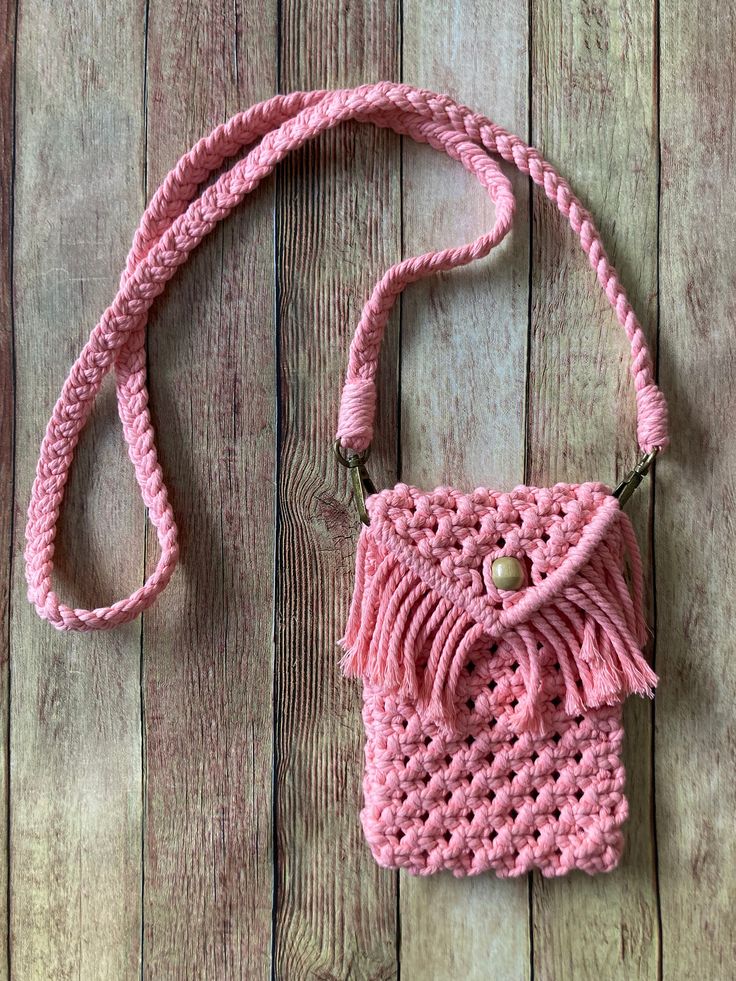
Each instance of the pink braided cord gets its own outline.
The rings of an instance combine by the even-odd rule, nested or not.
[[[375,380],[382,336],[395,299],[408,284],[438,271],[449,270],[487,255],[511,228],[515,204],[511,186],[492,154],[512,163],[544,189],[573,227],[631,344],[638,413],[638,441],[643,451],[667,447],[668,437],[666,401],[654,381],[652,362],[642,330],[608,259],[593,221],[566,183],[535,149],[480,115],[442,95],[390,82],[381,82],[352,89],[293,93],[274,97],[232,117],[184,155],[154,195],[137,229],[115,299],[103,314],[71,370],[50,419],[41,448],[30,504],[26,532],[26,571],[30,599],[40,615],[62,630],[105,629],[131,620],[151,604],[171,578],[178,556],[177,530],[158,459],[148,404],[144,342],[148,313],[153,302],[200,241],[273,171],[282,158],[323,132],[349,120],[374,123],[443,151],[476,176],[497,206],[492,230],[464,246],[425,253],[395,264],[382,276],[365,306],[350,348],[348,369],[341,403],[337,436],[345,448],[360,451],[370,444],[375,410]],[[114,367],[119,413],[141,494],[157,532],[161,554],[153,575],[127,598],[94,610],[76,609],[61,603],[51,584],[56,528],[74,451],[104,377]],[[250,151],[198,197],[199,188],[222,164],[246,148]]]

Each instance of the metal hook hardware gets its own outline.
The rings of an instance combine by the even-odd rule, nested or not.
[[[350,453],[346,456],[339,441],[337,439],[333,445],[334,455],[340,464],[350,470],[354,498],[360,520],[364,525],[370,525],[370,520],[366,506],[366,498],[372,494],[376,493],[376,488],[366,468],[365,464],[370,454],[370,448],[358,453]]]
[[[628,472],[615,488],[613,491],[613,496],[618,498],[620,506],[624,506],[649,472],[660,450],[656,448],[642,456],[632,470]]]

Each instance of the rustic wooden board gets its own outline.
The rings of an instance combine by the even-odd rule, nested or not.
[[[0,981],[5,981],[9,974],[8,915],[8,823],[6,818],[9,802],[9,631],[11,568],[13,525],[13,434],[15,413],[12,285],[12,188],[14,133],[14,96],[16,11],[15,4],[7,3],[2,10],[0,41],[0,459],[0,499],[10,505],[0,512],[0,670],[0,724],[2,755],[0,763],[0,807],[4,816],[0,821],[0,941],[3,945],[3,953],[0,957]]]
[[[39,620],[25,601],[23,562],[15,562],[11,632],[11,863],[10,955],[13,978],[128,978],[140,973],[141,756],[140,679],[140,623],[97,635],[61,635]],[[21,557],[26,506],[42,433],[70,365],[115,290],[131,232],[143,203],[143,103],[144,3],[132,3],[123,9],[94,0],[82,0],[71,7],[21,2],[18,18],[14,264],[17,388],[15,554]],[[112,387],[107,384],[80,446],[59,543],[60,593],[78,604],[103,604],[140,584],[143,568],[143,512],[123,442]]]
[[[165,596],[145,618],[143,654],[144,667],[145,779],[144,950],[146,969],[155,977],[267,978],[271,976],[272,825],[272,700],[276,390],[275,385],[273,181],[266,183],[211,235],[178,275],[153,318],[149,340],[151,390],[162,461],[181,532],[182,565]],[[150,196],[178,157],[198,139],[235,112],[271,95],[275,88],[276,3],[170,4],[151,0],[148,23],[148,191]],[[156,561],[155,535],[149,531],[147,557],[150,570]]]
[[[446,482],[469,489],[478,486],[512,487],[524,479],[526,358],[529,266],[528,233],[528,181],[517,173],[513,182],[518,204],[514,234],[492,257],[472,266],[410,287],[403,297],[401,367],[401,479],[428,489]],[[401,875],[400,892],[402,977],[487,979],[491,963],[495,977],[525,979],[530,973],[528,880],[501,881],[490,875],[458,883],[449,874],[420,880]],[[484,112],[514,131],[524,134],[528,121],[527,22],[525,6],[480,0],[460,6],[437,2],[404,4],[403,76],[406,81],[449,94]],[[494,207],[474,179],[435,151],[405,139],[403,149],[404,255],[468,241],[493,224]],[[479,59],[494,70],[480,71]]]
[[[660,892],[662,899],[663,978],[670,981],[696,977],[725,979],[733,977],[736,954],[734,895],[736,785],[733,776],[735,754],[736,644],[734,640],[736,567],[732,538],[736,444],[734,440],[736,283],[732,258],[736,242],[733,220],[734,149],[735,145],[733,55],[736,45],[736,25],[732,8],[678,2],[661,8],[661,173],[661,380],[670,396],[673,444],[658,474],[655,514],[657,633],[657,666],[663,680],[656,705],[655,765]]]
[[[277,857],[275,967],[278,978],[393,978],[396,971],[396,876],[377,869],[363,841],[357,817],[361,802],[362,744],[359,686],[340,677],[337,641],[344,629],[352,580],[357,526],[345,472],[337,467],[330,450],[336,426],[338,401],[350,340],[366,297],[375,280],[400,255],[399,141],[394,135],[366,126],[344,126],[287,160],[278,178],[280,458],[278,486],[278,585],[276,635],[276,758]],[[398,17],[395,3],[365,1],[347,5],[282,3],[280,89],[334,87],[398,75]],[[378,481],[394,480],[396,435],[396,322],[383,352],[381,378],[382,407],[372,463]]]
[[[134,3],[123,8],[98,0],[63,7],[20,0],[3,6],[0,56],[0,496],[15,503],[0,515],[0,809],[0,916],[7,932],[0,979],[178,977],[475,979],[730,979],[735,959],[734,889],[734,563],[728,548],[734,465],[732,205],[734,19],[726,5],[631,3],[372,2]],[[142,623],[98,635],[56,635],[26,604],[22,554],[24,520],[40,437],[69,366],[115,289],[130,237],[146,198],[189,143],[233,112],[277,90],[351,85],[401,74],[405,81],[449,92],[538,143],[589,204],[651,340],[661,319],[661,376],[672,406],[674,448],[631,508],[646,555],[661,685],[655,709],[633,700],[625,714],[631,813],[624,866],[608,877],[498,882],[493,878],[416,880],[376,869],[359,830],[363,741],[359,685],[340,678],[336,643],[345,623],[357,532],[346,476],[329,455],[349,341],[373,281],[401,254],[469,238],[491,222],[493,210],[473,181],[436,153],[369,127],[345,126],[296,155],[198,251],[154,310],[150,343],[153,412],[182,540],[182,569]],[[517,177],[517,229],[495,259],[409,290],[387,333],[380,376],[381,405],[371,470],[378,481],[471,485],[613,477],[633,461],[633,403],[626,342],[566,224],[535,188],[531,220],[527,180]],[[78,449],[58,553],[62,596],[82,604],[106,603],[138,584],[157,555],[124,447],[110,384]]]
[[[582,2],[566,9],[552,0],[534,5],[532,24],[532,137],[546,157],[558,165],[596,217],[608,250],[651,339],[656,325],[657,171],[655,80],[653,57],[654,6],[650,3],[592,5]],[[599,478],[609,483],[635,460],[633,385],[629,376],[629,346],[571,230],[536,187],[534,201],[528,481],[535,484]],[[652,807],[650,706],[632,700],[625,712],[626,737],[625,754],[631,815],[625,829],[627,844],[622,866],[612,874],[590,879],[579,873],[555,882],[535,876],[533,892],[534,966],[536,979],[653,978],[657,975],[658,943],[654,858],[649,815]],[[631,506],[641,543],[647,543],[646,489]]]

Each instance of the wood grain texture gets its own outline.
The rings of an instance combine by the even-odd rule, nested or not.
[[[396,973],[396,876],[377,869],[363,840],[359,822],[363,746],[359,686],[340,677],[337,641],[344,629],[353,574],[357,526],[346,473],[337,466],[330,451],[350,339],[373,283],[400,253],[399,141],[394,135],[368,126],[342,126],[288,160],[280,173],[278,202],[280,381],[278,584],[276,639],[277,812],[276,971],[278,978],[384,979]],[[347,5],[282,3],[280,89],[334,87],[398,75],[398,18],[395,3],[365,1]],[[396,322],[389,326],[381,366],[381,410],[372,464],[378,481],[394,480],[396,433]]]
[[[11,969],[13,978],[132,978],[140,973],[141,731],[139,687],[140,625],[133,623],[110,634],[60,636],[25,603],[23,562],[15,562],[11,641]],[[20,2],[18,18],[14,260],[17,378],[16,506],[15,551],[20,558],[27,503],[41,436],[70,365],[115,290],[131,232],[143,203],[143,2],[121,8],[94,0],[82,0],[71,7]],[[108,602],[140,583],[143,570],[143,512],[123,442],[112,387],[107,384],[78,450],[58,550],[59,590],[64,600],[92,606]]]
[[[0,919],[9,939],[0,958],[0,980],[176,978],[608,981],[731,981],[736,954],[733,902],[736,864],[734,566],[730,540],[735,465],[733,224],[735,15],[728,5],[640,0],[441,3],[437,0],[239,0],[40,3],[10,0],[2,7],[0,56],[0,499],[14,502],[0,513],[0,810]],[[589,205],[651,341],[661,319],[660,376],[672,410],[673,448],[630,507],[645,554],[661,684],[655,708],[633,699],[625,710],[629,817],[624,865],[609,876],[559,880],[413,879],[377,869],[359,828],[363,747],[359,686],[340,677],[336,641],[345,625],[358,529],[347,477],[330,454],[349,342],[371,285],[400,255],[471,238],[492,221],[493,207],[457,163],[369,126],[343,126],[296,154],[197,251],[153,311],[149,348],[153,413],[182,542],[182,566],[145,620],[104,635],[58,635],[26,603],[22,556],[24,521],[40,438],[70,364],[114,292],[136,219],[168,168],[193,141],[229,115],[278,90],[352,85],[401,75],[406,82],[449,92],[539,145]],[[512,485],[614,476],[633,462],[634,417],[628,346],[570,230],[543,195],[518,176],[516,229],[497,254],[470,268],[410,288],[387,331],[380,369],[380,408],[371,471],[377,483]],[[139,584],[157,556],[124,447],[111,384],[106,385],[78,451],[59,539],[58,568],[62,597],[86,605],[108,602]]]
[[[6,2],[0,16],[2,31],[0,35],[0,500],[9,504],[0,511],[0,664],[0,798],[0,909],[0,981],[5,981],[9,976],[8,899],[8,825],[7,818],[9,803],[9,629],[13,523],[13,446],[15,410],[12,283],[12,208],[13,176],[16,4]]]
[[[734,436],[736,281],[733,262],[736,237],[731,196],[736,178],[733,55],[736,45],[736,19],[732,6],[677,3],[662,6],[660,72],[662,172],[661,195],[661,381],[671,398],[673,446],[658,475],[655,512],[656,588],[658,624],[656,659],[662,682],[656,705],[655,767],[660,888],[662,900],[663,980],[680,981],[697,976],[724,981],[733,977],[736,960],[736,916],[734,912],[736,854],[734,765],[736,761],[736,643],[734,639],[736,562],[732,545],[736,440]]]
[[[581,0],[565,8],[552,0],[532,5],[532,138],[547,158],[557,164],[595,216],[608,252],[651,339],[656,325],[657,148],[654,58],[654,6],[650,1],[594,4]],[[609,483],[635,460],[634,403],[628,344],[572,232],[541,191],[535,188],[534,201],[528,481],[536,485],[562,480],[601,479]],[[621,867],[610,875],[590,879],[579,873],[557,881],[534,880],[533,903],[535,977],[538,981],[655,978],[658,959],[657,910],[650,818],[652,804],[650,707],[633,698],[625,709],[625,760],[631,816],[625,828],[626,849]],[[630,506],[645,554],[647,543],[647,487]]]
[[[181,533],[182,566],[160,603],[144,619],[144,661],[145,781],[144,958],[151,977],[270,978],[272,874],[272,699],[276,406],[274,308],[273,180],[258,190],[197,250],[159,304],[149,336],[152,401],[161,455]],[[148,24],[148,184],[150,196],[183,151],[235,112],[271,95],[275,89],[276,4],[231,2],[169,4],[151,0]],[[156,562],[155,534],[148,532],[148,568]]]
[[[512,174],[518,209],[512,236],[487,260],[410,287],[402,299],[401,402],[402,480],[426,488],[448,483],[469,489],[476,486],[511,487],[523,480],[529,261],[528,181],[519,174]],[[501,881],[490,875],[460,884],[449,875],[420,879],[400,876],[401,976],[408,979],[487,978],[490,963],[496,978],[523,979],[530,975],[528,880]],[[446,93],[485,112],[515,132],[525,133],[528,118],[527,21],[525,5],[476,0],[463,6],[410,1],[404,5],[403,73],[405,81]],[[469,241],[494,223],[494,206],[473,178],[437,152],[403,140],[403,239],[405,256]]]

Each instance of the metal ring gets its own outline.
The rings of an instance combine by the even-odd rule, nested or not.
[[[339,439],[336,439],[333,445],[333,452],[336,458],[341,465],[347,468],[354,468],[363,465],[367,461],[370,456],[371,446],[359,453],[352,453],[349,457],[345,456],[344,452]]]

